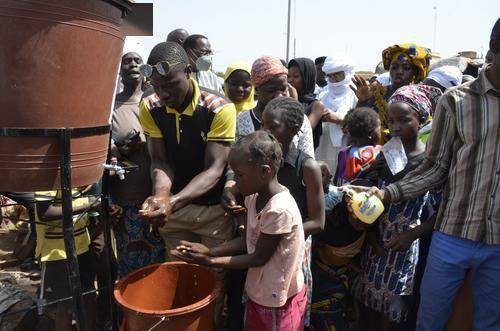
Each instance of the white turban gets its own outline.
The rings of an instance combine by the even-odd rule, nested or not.
[[[355,66],[353,61],[346,53],[340,52],[336,52],[326,58],[322,69],[325,74],[329,74],[342,71],[346,72],[346,76],[353,71]]]
[[[326,75],[338,72],[344,72],[345,76],[344,80],[339,82],[330,82],[327,78],[328,88],[326,93],[321,100],[325,107],[336,113],[342,117],[357,104],[357,99],[354,93],[349,86],[352,78],[355,72],[355,66],[353,60],[346,54],[342,52],[336,52],[326,58],[322,70]],[[331,123],[325,123],[328,128],[332,146],[337,147],[345,146],[344,141],[344,137],[341,125]]]
[[[447,65],[448,66],[442,66],[430,71],[426,78],[433,80],[445,88],[448,88],[460,85],[462,81],[462,73],[459,68],[455,66],[451,66]]]

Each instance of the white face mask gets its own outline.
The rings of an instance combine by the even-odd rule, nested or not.
[[[209,71],[212,65],[213,57],[212,55],[203,55],[205,56],[198,57],[196,61],[196,68],[200,71]]]

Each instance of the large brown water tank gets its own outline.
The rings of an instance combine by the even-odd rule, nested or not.
[[[120,30],[123,15],[130,3],[124,0],[1,0],[0,7],[0,128],[35,128],[90,127],[107,125],[110,115],[119,63],[125,36]],[[0,191],[33,191],[59,188],[59,148],[58,139],[54,137],[0,137]],[[71,142],[72,180],[73,187],[94,183],[101,177],[108,147],[108,133],[101,133],[89,137],[73,138]]]

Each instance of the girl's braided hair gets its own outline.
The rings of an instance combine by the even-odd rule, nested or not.
[[[304,106],[296,100],[290,97],[278,97],[268,102],[264,110],[265,111],[273,111],[278,109],[284,110],[283,117],[287,125],[289,129],[297,128],[299,131],[302,126],[304,119]]]
[[[279,169],[281,165],[283,157],[281,147],[279,143],[273,135],[267,131],[259,130],[245,136],[238,140],[232,147],[231,152],[236,152],[241,155],[245,155],[247,158],[247,162],[254,164],[267,164],[273,167],[276,172]]]

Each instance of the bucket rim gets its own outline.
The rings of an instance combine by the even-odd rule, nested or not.
[[[174,261],[172,262],[168,262],[153,264],[139,269],[127,275],[116,283],[114,291],[114,297],[121,307],[134,311],[137,314],[144,314],[150,316],[156,316],[160,317],[167,316],[176,316],[201,309],[207,306],[211,303],[216,300],[221,288],[220,280],[218,278],[215,272],[208,267],[196,264],[188,263],[181,261]],[[195,266],[211,273],[215,280],[215,288],[206,296],[197,302],[190,305],[181,307],[179,308],[163,310],[157,310],[143,309],[130,304],[124,300],[120,290],[123,289],[123,284],[127,283],[128,279],[135,274],[143,270],[155,268],[163,265],[173,266],[186,265]]]

